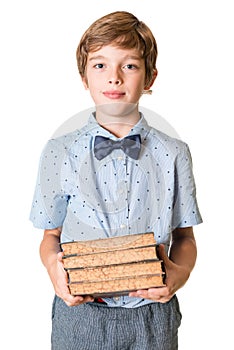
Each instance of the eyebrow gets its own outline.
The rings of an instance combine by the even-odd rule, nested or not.
[[[127,56],[123,56],[122,59],[125,60],[127,59],[138,60],[138,61],[142,59],[142,57],[134,55],[125,55]],[[107,57],[101,55],[98,55],[94,56],[88,59],[89,61],[98,60],[106,59]]]

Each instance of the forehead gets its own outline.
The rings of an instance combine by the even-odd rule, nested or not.
[[[109,59],[117,58],[122,59],[129,59],[141,61],[143,59],[140,51],[134,48],[123,48],[113,45],[106,45],[104,46],[103,46],[99,49],[94,51],[90,51],[88,54],[88,60],[92,60],[104,58]]]

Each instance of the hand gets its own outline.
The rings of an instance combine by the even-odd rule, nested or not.
[[[62,260],[63,254],[64,253],[60,252],[57,255],[57,259],[53,265],[51,267],[49,273],[51,280],[53,284],[56,295],[62,299],[69,306],[75,306],[88,302],[93,302],[94,298],[90,296],[72,296],[68,287],[68,276],[63,266],[63,262]]]
[[[158,250],[159,258],[163,260],[166,274],[165,282],[166,286],[164,287],[150,288],[147,290],[138,290],[134,292],[129,293],[129,297],[138,297],[152,300],[157,302],[166,303],[171,299],[178,289],[182,287],[188,279],[190,274],[189,270],[182,266],[176,264],[169,259],[165,251],[164,245],[158,245]]]

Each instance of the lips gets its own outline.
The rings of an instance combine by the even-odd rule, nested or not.
[[[105,91],[104,90],[103,95],[106,97],[110,99],[118,99],[122,98],[125,94],[126,93],[119,91],[115,90],[111,90],[109,91]]]

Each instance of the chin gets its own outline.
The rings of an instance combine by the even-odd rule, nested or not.
[[[127,116],[134,112],[136,109],[138,104],[136,103],[116,102],[111,102],[109,103],[96,105],[96,109],[99,113],[115,117]]]

